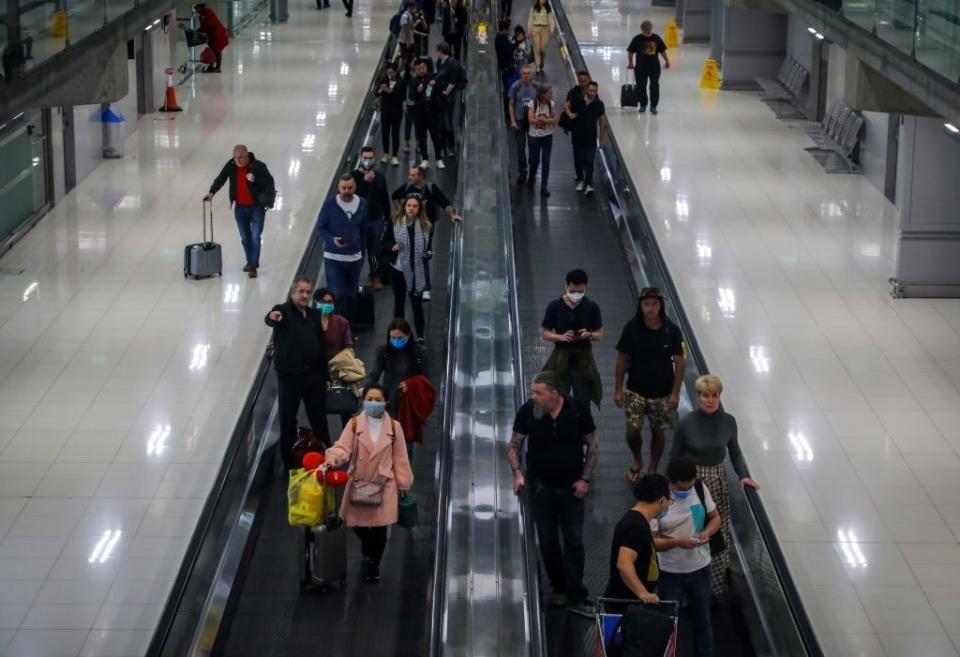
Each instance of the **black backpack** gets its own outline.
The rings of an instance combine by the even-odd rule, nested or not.
[[[675,629],[674,621],[658,607],[632,603],[625,611],[606,648],[607,657],[663,657]]]
[[[397,13],[391,17],[389,24],[389,32],[396,36],[400,34],[400,28],[401,14]]]

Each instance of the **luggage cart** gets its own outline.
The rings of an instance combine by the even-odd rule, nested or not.
[[[179,29],[183,31],[188,51],[188,59],[184,62],[180,64],[178,68],[181,73],[185,73],[190,64],[205,64],[198,56],[196,48],[207,45],[208,41],[207,35],[184,24],[184,21],[178,24]],[[195,20],[192,16],[191,19],[180,19],[194,24]]]
[[[620,631],[625,608],[633,606],[642,606],[658,610],[668,619],[672,629],[669,635],[663,657],[676,657],[678,633],[679,601],[662,601],[653,605],[648,605],[638,600],[625,600],[606,598],[598,598],[597,603],[597,657],[618,657],[623,651],[623,637]]]

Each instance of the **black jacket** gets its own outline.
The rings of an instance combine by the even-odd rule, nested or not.
[[[402,112],[403,108],[403,104],[407,93],[406,82],[407,78],[398,74],[396,78],[396,84],[392,91],[381,93],[380,88],[380,84],[390,82],[386,78],[382,78],[377,84],[377,88],[375,94],[380,100],[381,112],[389,113],[392,112]]]
[[[317,377],[322,381],[329,381],[328,361],[320,311],[309,306],[304,317],[292,301],[288,298],[285,303],[274,306],[271,311],[280,311],[284,317],[279,321],[272,320],[268,313],[265,317],[265,323],[273,329],[273,364],[278,373],[294,375],[306,374]]]
[[[393,251],[393,247],[397,244],[394,232],[394,225],[392,221],[385,225],[384,232],[381,241],[381,251],[379,255],[381,262],[387,262],[392,265],[397,262],[398,252]],[[435,225],[431,223],[431,228],[427,237],[427,251],[432,252],[432,245],[435,229]],[[414,251],[413,258],[419,257],[423,258],[425,254],[417,251],[417,246],[415,242],[411,240],[412,247]],[[429,260],[433,257],[431,255],[423,259]],[[409,225],[406,229],[410,230]]]
[[[391,204],[385,177],[380,172],[374,171],[374,179],[368,182],[364,178],[366,172],[361,168],[353,170],[352,175],[357,185],[357,194],[367,202],[367,222],[381,222],[390,214]]]
[[[438,59],[437,70],[437,89],[435,89],[435,93],[443,91],[448,84],[453,84],[455,89],[461,89],[465,86],[466,78],[464,70],[461,64],[454,57],[448,57],[441,63]]]
[[[388,402],[387,410],[393,418],[398,417],[400,401],[402,396],[398,389],[399,384],[411,377],[417,375],[428,375],[427,354],[425,349],[422,345],[415,343],[411,337],[407,346],[402,349],[395,349],[388,344],[380,346],[377,351],[373,367],[364,381],[364,386],[381,382],[381,378]]]
[[[275,194],[275,182],[266,165],[255,158],[253,152],[249,152],[248,172],[254,175],[254,182],[248,182],[248,187],[252,196],[260,207],[272,207],[272,200],[268,203],[265,194],[270,193]],[[231,204],[235,202],[237,169],[235,161],[231,158],[224,166],[219,174],[214,180],[209,190],[212,195],[220,190],[227,181],[229,181],[229,199]]]

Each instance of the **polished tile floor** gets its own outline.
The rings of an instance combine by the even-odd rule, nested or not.
[[[144,652],[268,338],[262,318],[268,307],[284,298],[386,37],[393,2],[361,0],[351,21],[337,8],[319,14],[309,0],[296,0],[287,25],[256,21],[230,44],[221,75],[196,76],[176,91],[187,111],[177,116],[148,115],[141,119],[123,160],[104,162],[0,262],[0,267],[26,269],[21,276],[0,275],[0,654],[7,657],[138,656]],[[224,191],[215,199],[216,237],[224,246],[224,277],[192,282],[182,277],[183,245],[200,240],[201,196],[239,141],[245,143],[272,169],[280,194],[277,209],[267,213],[260,278],[250,281],[241,271],[244,257]]]
[[[710,367],[725,381],[724,403],[738,418],[742,443],[824,649],[833,657],[953,657],[960,646],[960,334],[960,300],[895,300],[889,296],[887,280],[894,273],[898,212],[865,177],[827,174],[802,148],[811,144],[802,132],[779,121],[753,93],[701,92],[697,84],[708,47],[685,45],[672,51],[673,68],[664,72],[659,116],[619,108],[619,89],[626,76],[625,45],[648,16],[660,33],[674,9],[650,8],[648,2],[594,0],[565,3],[592,74],[598,81],[611,123]]]

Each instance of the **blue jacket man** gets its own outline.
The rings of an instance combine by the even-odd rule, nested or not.
[[[317,221],[316,231],[324,243],[324,260],[326,284],[334,293],[335,312],[350,320],[362,270],[364,255],[367,249],[365,225],[367,218],[367,202],[356,194],[357,185],[351,173],[341,175],[338,184],[338,194],[326,200],[321,208]]]

